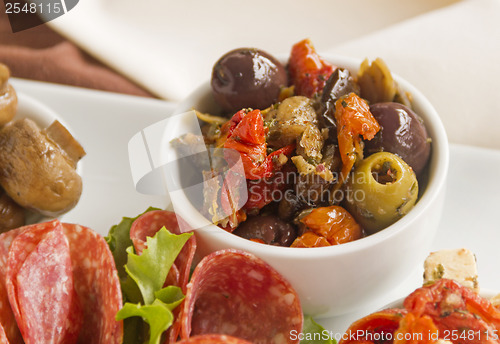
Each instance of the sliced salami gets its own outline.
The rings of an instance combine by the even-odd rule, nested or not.
[[[123,339],[123,323],[115,321],[115,315],[122,305],[122,294],[114,260],[107,244],[103,238],[89,228],[71,224],[62,224],[56,220],[48,222],[22,227],[0,235],[0,324],[10,344],[22,344],[23,340],[16,322],[16,316],[25,337],[26,343],[63,343],[120,344]],[[58,328],[63,330],[56,335],[61,339],[47,339],[46,334],[50,335],[64,317],[64,324]],[[65,294],[59,293],[62,289],[68,290]],[[0,332],[0,344],[4,343]],[[46,302],[36,302],[36,298]],[[44,334],[40,334],[42,327]]]
[[[292,340],[290,334],[294,329],[298,333],[302,332],[303,316],[298,295],[289,283],[275,270],[262,260],[249,253],[230,249],[215,252],[205,257],[197,266],[188,285],[186,296],[182,311],[181,337],[185,340],[192,336],[207,334],[224,334],[244,339],[256,344],[279,343],[298,343],[298,340]]]
[[[7,269],[8,252],[12,242],[23,229],[19,228],[0,234],[0,323],[6,336],[8,339],[8,343],[15,344],[22,343],[23,341],[8,300],[6,285],[5,285]]]
[[[72,268],[69,247],[61,226],[56,221],[45,225],[31,226],[24,230],[12,243],[9,253],[6,284],[9,300],[25,343],[76,343],[82,322],[82,315],[80,306],[74,290]]]
[[[239,338],[233,337],[226,335],[210,334],[203,335],[195,336],[178,342],[175,344],[252,344],[245,340]]]
[[[44,236],[60,224],[57,220],[53,220],[53,221],[22,227],[16,231],[18,232],[12,239],[11,243],[7,248],[8,252],[5,264],[5,284],[8,297],[9,295],[10,306],[16,318],[19,316],[20,312],[16,298],[16,287],[14,283],[16,279],[16,275],[29,254],[33,251],[38,244],[45,237]],[[10,301],[13,297],[14,302]],[[14,295],[11,297],[10,294]]]
[[[121,344],[123,339],[123,321],[115,321],[116,314],[122,305],[122,297],[120,283],[112,254],[104,238],[89,228],[79,225],[63,223],[64,232],[69,243],[76,292],[81,303],[83,311],[83,323],[77,343],[108,344]]]
[[[173,212],[160,210],[146,212],[133,222],[130,231],[130,236],[137,254],[141,254],[143,249],[146,248],[146,237],[152,237],[163,227],[175,234],[182,234],[181,228],[189,228],[187,224]],[[185,293],[189,278],[191,266],[196,248],[196,239],[193,235],[186,243],[179,254],[167,277],[167,285],[178,285]],[[183,225],[180,227],[178,221],[183,221]]]
[[[0,344],[9,344],[9,341],[7,337],[4,329],[2,325],[0,323]]]

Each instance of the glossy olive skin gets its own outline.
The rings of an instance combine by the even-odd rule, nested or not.
[[[244,108],[265,109],[277,101],[281,87],[287,85],[288,81],[287,73],[284,67],[277,59],[265,52],[254,48],[240,48],[227,53],[218,60],[213,68],[211,82],[212,91],[215,99],[226,113],[232,114]]]
[[[304,175],[300,173],[295,187],[295,192],[299,199],[305,204],[312,206],[318,206],[319,204],[327,202],[329,198],[325,194],[331,186],[331,183],[325,180],[319,175],[311,174]]]
[[[284,196],[279,203],[278,208],[278,214],[279,218],[283,220],[290,221],[300,210],[306,206],[301,200],[295,193],[294,191],[290,189],[285,192]]]
[[[349,70],[345,69],[339,67],[331,74],[324,87],[320,103],[320,115],[318,118],[321,126],[329,129],[329,138],[335,143],[337,139],[336,131],[335,108],[335,103],[339,98],[352,92],[359,93],[359,88],[355,83],[352,76],[350,74]]]
[[[385,228],[395,222],[410,211],[415,204],[418,196],[418,184],[415,173],[400,157],[388,152],[378,152],[361,161],[355,168],[353,173],[348,182],[345,202],[345,206],[363,228],[369,233],[373,233]]]
[[[370,111],[381,126],[381,129],[373,139],[369,141],[365,141],[365,156],[380,151],[385,151],[393,153],[401,157],[414,171],[418,176],[423,171],[429,159],[431,150],[431,144],[425,127],[421,119],[410,109],[402,104],[390,102],[374,104],[370,106]]]
[[[257,239],[262,241],[267,244],[282,246],[290,246],[296,238],[296,230],[291,224],[280,219],[276,216],[270,215],[259,216],[249,217],[245,222],[241,223],[233,233],[241,237],[248,239]]]

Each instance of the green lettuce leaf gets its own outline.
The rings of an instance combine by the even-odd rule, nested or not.
[[[159,344],[160,342],[162,333],[168,329],[172,325],[174,317],[169,306],[158,299],[155,299],[152,304],[146,305],[127,303],[120,309],[116,316],[116,320],[124,320],[124,319],[137,316],[142,317],[143,320],[149,324],[150,333],[149,338],[149,344]]]
[[[147,247],[140,256],[134,253],[133,247],[127,248],[128,260],[125,269],[129,276],[135,281],[141,292],[145,304],[149,305],[153,303],[155,299],[155,293],[162,289],[168,273],[177,256],[186,242],[194,234],[190,233],[184,233],[180,235],[171,234],[164,226],[156,234],[153,238],[147,237]]]
[[[130,238],[130,229],[133,222],[139,217],[145,213],[155,210],[160,210],[159,208],[149,207],[145,212],[140,214],[133,218],[127,217],[123,217],[120,223],[111,227],[109,231],[108,236],[105,238],[111,251],[113,255],[118,273],[120,279],[126,279],[127,275],[124,266],[127,262],[128,256],[126,250],[129,247],[133,245],[132,241]]]
[[[304,316],[303,330],[302,332],[303,336],[303,340],[300,341],[300,344],[336,344],[336,340],[332,338],[331,333],[323,328],[320,324],[316,323],[312,317],[308,315]]]
[[[106,239],[114,258],[120,279],[125,306],[117,313],[116,320],[124,320],[124,344],[131,344],[144,343],[149,337],[149,344],[159,343],[163,332],[171,326],[173,319],[172,310],[182,302],[184,297],[180,288],[176,286],[162,287],[169,270],[183,246],[192,234],[185,234],[178,236],[171,234],[163,227],[153,238],[147,238],[147,247],[140,257],[135,254],[132,241],[130,237],[130,229],[133,223],[141,214],[133,218],[124,217],[121,222],[111,228]],[[150,207],[144,213],[159,209]],[[147,299],[148,303],[144,304]]]
[[[156,292],[155,293],[155,297],[163,302],[172,310],[176,308],[184,299],[184,295],[179,287],[175,286],[168,286]]]

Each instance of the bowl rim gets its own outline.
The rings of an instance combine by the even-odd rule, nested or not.
[[[176,202],[186,203],[179,207],[174,207],[181,210],[181,215],[189,224],[198,221],[195,231],[203,231],[207,233],[216,231],[217,235],[226,236],[222,239],[230,247],[247,249],[255,254],[263,256],[278,256],[284,258],[295,258],[299,255],[301,260],[340,256],[358,251],[362,251],[378,245],[403,231],[429,208],[433,206],[434,202],[440,195],[445,186],[449,163],[449,144],[444,126],[437,112],[428,99],[417,88],[395,73],[391,73],[396,82],[406,91],[410,92],[413,97],[413,103],[418,105],[420,109],[418,113],[424,120],[433,142],[431,158],[429,163],[434,163],[433,172],[429,178],[425,191],[422,195],[413,209],[406,215],[391,225],[377,232],[361,239],[344,244],[306,249],[302,248],[284,247],[257,243],[240,237],[228,232],[209,222],[189,201],[183,192],[175,195]],[[210,92],[210,82],[206,81],[181,102],[172,114],[179,114],[191,110],[194,103]],[[321,54],[322,58],[336,65],[353,71],[357,71],[362,60],[360,59],[333,54]],[[169,146],[168,135],[164,134],[162,145],[163,155]],[[284,56],[277,55],[282,62]],[[196,213],[186,216],[192,210]]]

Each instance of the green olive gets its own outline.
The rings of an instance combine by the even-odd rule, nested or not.
[[[418,195],[418,183],[415,174],[409,165],[399,157],[389,152],[378,152],[363,160],[357,165],[347,185],[346,200],[346,207],[366,231],[372,233],[380,230],[390,225],[408,213],[415,205]]]

